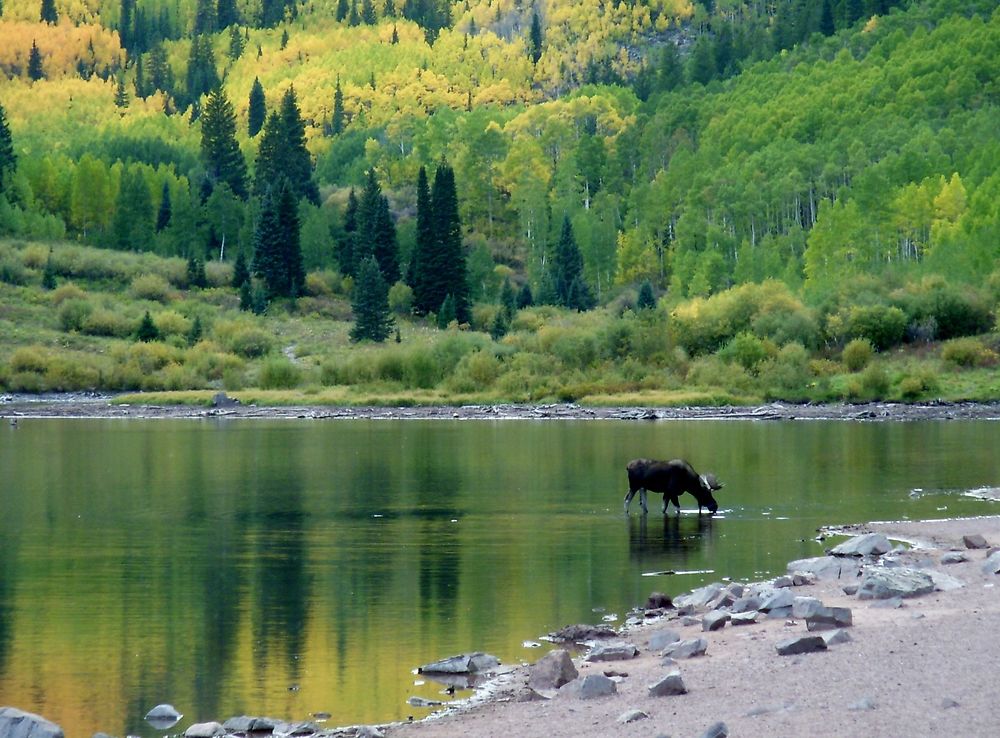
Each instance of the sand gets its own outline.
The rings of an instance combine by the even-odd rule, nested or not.
[[[496,698],[457,714],[384,728],[387,736],[434,738],[450,736],[498,737],[615,736],[700,736],[716,722],[725,722],[730,736],[894,736],[1000,736],[1000,705],[997,682],[1000,664],[1000,576],[981,572],[986,550],[968,550],[965,564],[939,565],[940,556],[951,548],[965,550],[961,536],[980,532],[991,544],[1000,544],[1000,516],[942,521],[887,523],[852,526],[851,533],[877,532],[918,544],[900,559],[905,563],[936,567],[966,583],[961,589],[906,599],[898,610],[843,594],[844,580],[794,587],[794,595],[819,597],[825,605],[852,608],[851,640],[820,653],[779,657],[774,646],[781,639],[806,633],[805,622],[779,619],[707,633],[669,618],[634,628],[624,636],[641,650],[638,657],[630,661],[590,664],[574,659],[582,675],[612,670],[628,674],[618,682],[618,694],[584,701],[562,693],[547,701],[517,702],[515,695],[523,690],[527,670],[522,668],[507,677]],[[679,631],[683,638],[704,637],[710,642],[705,656],[678,662],[688,694],[669,697],[650,697],[646,687],[667,672],[660,656],[646,648],[651,635],[664,627]],[[644,711],[651,717],[624,725],[618,718],[633,708]]]

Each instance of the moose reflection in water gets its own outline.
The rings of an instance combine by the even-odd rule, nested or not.
[[[696,554],[711,538],[714,533],[713,527],[714,519],[709,516],[664,516],[661,523],[655,519],[650,523],[647,515],[628,518],[629,534],[629,548],[630,558],[642,566],[647,562],[677,570],[686,568],[685,563],[691,555]]]

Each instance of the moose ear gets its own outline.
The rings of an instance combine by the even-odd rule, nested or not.
[[[704,474],[702,478],[707,485],[711,490],[718,490],[722,488],[723,484],[716,478],[714,474],[708,473],[710,474]]]

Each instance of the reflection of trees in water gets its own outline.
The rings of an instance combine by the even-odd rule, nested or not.
[[[688,516],[664,515],[650,515],[628,516],[629,534],[629,550],[631,558],[643,565],[647,562],[665,568],[681,568],[691,554],[698,552],[709,540],[713,533],[713,517],[708,515]]]
[[[447,460],[442,461],[434,449],[420,449],[413,459],[415,466],[413,472],[417,506],[413,512],[421,519],[418,528],[420,613],[425,620],[435,614],[450,616],[457,596],[460,564],[458,526],[450,522],[459,515],[454,501],[461,485],[461,478],[454,465]]]
[[[8,535],[0,546],[0,676],[6,672],[6,663],[11,643],[13,627],[13,606],[15,601],[14,590],[15,583],[14,578],[16,555],[18,544],[16,536]]]

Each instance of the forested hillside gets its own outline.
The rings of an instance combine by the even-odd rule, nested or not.
[[[396,309],[402,321],[452,318],[500,338],[516,325],[516,309],[537,303],[618,316],[623,307],[658,303],[664,343],[650,366],[674,366],[673,347],[693,356],[716,352],[745,333],[772,359],[790,341],[810,352],[836,351],[855,338],[879,348],[979,333],[994,328],[1000,247],[1000,11],[984,0],[713,1],[415,0],[249,0],[3,0],[0,33],[0,233],[28,239],[69,239],[120,251],[144,251],[237,269],[246,311],[271,314],[322,283],[363,312]],[[739,286],[760,284],[759,294],[775,295],[773,279],[796,305],[781,319],[756,320],[747,311],[782,312]],[[737,317],[718,318],[726,300],[754,302]]]

